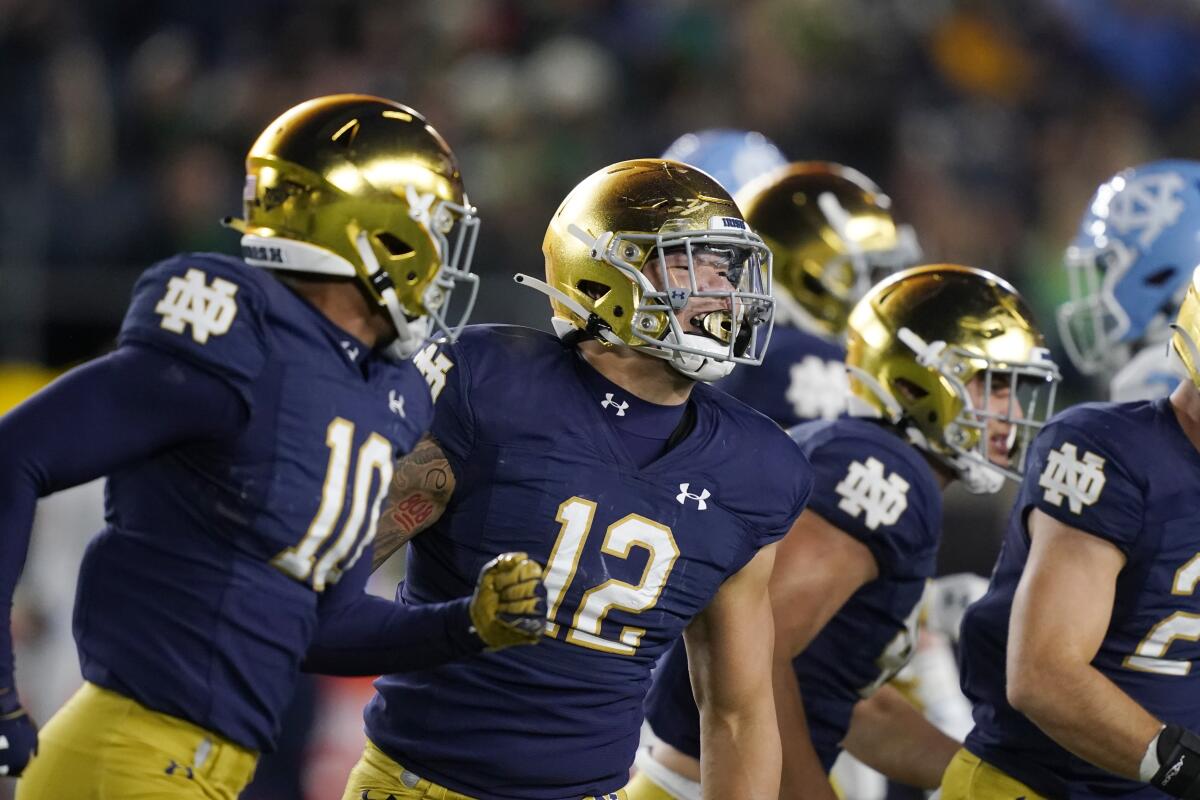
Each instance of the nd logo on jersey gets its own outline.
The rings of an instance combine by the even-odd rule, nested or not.
[[[412,357],[412,362],[425,378],[429,386],[432,401],[436,402],[441,392],[445,387],[447,373],[453,368],[454,364],[445,354],[437,352],[437,343],[427,346]]]
[[[894,473],[885,477],[883,464],[872,456],[864,463],[855,461],[850,464],[846,477],[834,488],[841,497],[838,507],[852,517],[856,517],[865,512],[865,523],[869,529],[876,530],[881,524],[888,525],[895,524],[907,507],[907,494],[910,484],[900,476]]]
[[[1080,515],[1084,507],[1092,505],[1099,499],[1106,480],[1102,469],[1106,460],[1093,453],[1086,451],[1082,459],[1078,458],[1076,445],[1065,441],[1058,450],[1052,450],[1047,453],[1047,464],[1039,479],[1039,486],[1045,489],[1044,500],[1057,507],[1061,507],[1063,500],[1067,498],[1071,512]]]
[[[193,339],[200,344],[205,344],[210,336],[219,336],[227,333],[237,313],[237,305],[234,298],[239,286],[220,278],[215,278],[210,286],[206,282],[207,275],[199,269],[190,268],[183,277],[174,276],[168,281],[166,294],[155,307],[155,313],[164,316],[160,326],[169,331],[182,334],[190,324]]]
[[[797,417],[804,419],[835,419],[845,410],[848,393],[848,381],[844,364],[840,362],[827,361],[815,355],[808,355],[798,363],[792,364],[789,370],[789,385],[785,398],[790,402]]]

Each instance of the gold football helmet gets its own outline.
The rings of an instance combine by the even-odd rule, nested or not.
[[[1182,361],[1193,384],[1200,390],[1200,267],[1196,267],[1175,321],[1171,326],[1174,331],[1172,342],[1175,351]]]
[[[904,430],[914,444],[933,455],[957,474],[971,492],[992,493],[1002,486],[1004,476],[1021,479],[1026,447],[1052,413],[1059,373],[1023,299],[1009,283],[985,270],[941,263],[901,271],[873,287],[852,310],[849,317],[847,366],[851,377],[851,394],[862,411],[883,417]],[[1006,433],[1007,464],[996,463],[990,440],[998,430]],[[1004,410],[996,410],[992,399],[1001,388],[1008,388]]]
[[[897,224],[891,215],[891,201],[868,177],[853,169],[832,162],[794,162],[771,172],[748,184],[735,197],[749,225],[760,234],[774,254],[775,280],[799,305],[793,312],[800,323],[828,336],[843,332],[851,308],[875,282],[895,271],[916,264],[922,254],[911,226]],[[784,299],[779,301],[781,318],[789,310]]]
[[[407,358],[424,339],[437,332],[452,339],[464,325],[474,303],[478,278],[470,272],[479,219],[466,197],[455,156],[441,136],[416,111],[392,101],[366,95],[346,94],[316,98],[289,109],[265,129],[247,154],[244,199],[245,220],[227,219],[226,224],[242,232],[243,258],[252,265],[289,271],[357,278],[370,298],[387,310],[398,332],[394,354]],[[446,320],[451,294],[458,285],[467,285],[469,293],[456,322]]]
[[[708,174],[677,162],[660,159],[639,159],[612,164],[587,177],[567,196],[551,220],[543,242],[546,282],[518,274],[515,279],[550,296],[555,330],[562,337],[577,329],[607,344],[635,347],[639,352],[667,359],[678,371],[696,380],[711,381],[724,376],[737,364],[760,364],[769,339],[773,306],[770,291],[771,255],[765,244],[748,227],[729,194]],[[715,298],[720,308],[687,321],[688,331],[676,316],[694,299]],[[716,259],[725,280],[717,290],[697,280],[698,256],[707,264]],[[687,282],[669,280],[667,261],[686,254]],[[648,267],[659,280],[657,284],[645,273]]]

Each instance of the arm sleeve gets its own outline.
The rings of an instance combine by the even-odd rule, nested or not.
[[[0,687],[13,684],[13,659],[9,621],[13,593],[27,553],[36,499],[61,489],[95,479],[169,446],[186,441],[219,438],[235,433],[245,421],[246,411],[236,391],[220,378],[161,352],[138,346],[126,346],[107,356],[73,370],[0,419]]]
[[[881,575],[897,577],[925,577],[911,573],[922,561],[922,555],[936,550],[941,507],[929,508],[941,496],[927,489],[928,476],[923,476],[908,459],[879,443],[850,436],[832,438],[809,455],[816,477],[810,508],[831,524],[864,544],[872,553]]]
[[[266,331],[267,298],[245,267],[228,259],[201,254],[180,255],[151,267],[137,281],[118,339],[119,344],[141,344],[169,354],[220,377],[238,393],[248,408],[252,407],[255,384],[267,361],[269,349]]]
[[[479,653],[484,649],[484,643],[473,631],[469,614],[470,596],[443,603],[408,605],[368,594],[363,590],[371,561],[363,558],[322,598],[317,633],[308,650],[302,669],[307,672],[346,676],[368,676],[425,669]]]
[[[1137,452],[1137,442],[1123,441],[1119,431],[1112,430],[1099,420],[1089,425],[1087,417],[1076,415],[1047,425],[1035,440],[1028,459],[1019,507],[1023,509],[1034,507],[1065,524],[1109,541],[1128,555],[1143,527],[1144,507],[1144,488],[1127,469],[1128,455],[1122,457],[1117,450],[1130,454]]]

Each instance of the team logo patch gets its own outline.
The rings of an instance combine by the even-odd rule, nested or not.
[[[881,525],[891,525],[896,523],[907,507],[907,494],[910,484],[900,476],[894,473],[885,476],[884,465],[874,457],[868,457],[865,463],[856,461],[850,463],[846,476],[834,489],[841,497],[837,507],[854,518],[865,513],[865,525],[873,531]]]
[[[432,401],[436,402],[445,385],[447,372],[454,367],[454,363],[443,353],[437,353],[437,344],[430,344],[411,358],[413,363],[425,378],[429,386]]]
[[[236,284],[220,278],[214,278],[211,284],[207,284],[207,275],[201,270],[190,267],[183,277],[175,276],[168,281],[166,294],[155,306],[155,312],[163,317],[161,327],[169,331],[182,334],[190,324],[192,338],[199,344],[205,344],[211,336],[219,336],[228,332],[237,312],[237,305],[234,297],[238,289]]]
[[[835,419],[845,410],[848,391],[848,381],[844,364],[840,362],[827,361],[815,355],[808,355],[799,362],[791,365],[789,372],[789,385],[785,395],[797,417],[804,419]]]
[[[686,505],[686,500],[693,500],[697,502],[699,511],[707,510],[707,504],[706,500],[711,496],[709,490],[705,489],[701,489],[699,494],[692,493],[690,490],[690,483],[685,482],[680,484],[680,491],[675,499],[682,505]]]
[[[1103,469],[1106,460],[1091,452],[1086,452],[1080,459],[1075,444],[1065,441],[1058,450],[1052,450],[1047,453],[1047,463],[1039,479],[1039,486],[1045,490],[1044,497],[1046,502],[1059,508],[1065,498],[1072,513],[1081,514],[1084,507],[1096,503],[1102,492],[1106,480]]]

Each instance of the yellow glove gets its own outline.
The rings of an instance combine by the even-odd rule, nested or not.
[[[516,645],[533,644],[540,640],[546,624],[546,592],[541,580],[542,568],[524,552],[502,554],[488,562],[481,570],[469,608],[470,616],[475,632],[490,650],[497,650]]]

